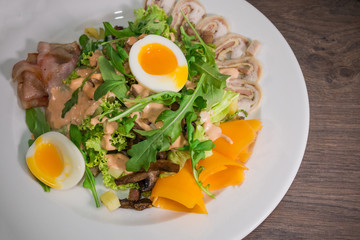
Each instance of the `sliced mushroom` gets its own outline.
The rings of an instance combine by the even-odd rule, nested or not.
[[[142,191],[147,191],[151,190],[154,186],[159,176],[160,172],[161,171],[155,170],[151,170],[153,171],[143,172],[137,172],[126,175],[117,179],[115,179],[115,183],[118,185],[122,185],[130,183],[139,183],[140,189]]]
[[[141,211],[147,208],[151,208],[152,206],[152,202],[150,199],[144,198],[137,201],[131,201],[128,199],[120,199],[120,204],[121,204],[120,208],[134,209],[140,211]]]
[[[128,199],[131,201],[136,201],[140,200],[141,196],[141,191],[138,189],[130,189],[129,192]]]
[[[135,172],[124,176],[114,180],[117,185],[122,185],[130,183],[136,183],[141,181],[147,178],[149,174],[148,172]]]
[[[180,169],[179,165],[168,160],[157,160],[156,162],[152,162],[150,165],[149,170],[153,171],[158,170],[158,171],[173,172],[177,173]]]
[[[215,15],[211,16],[207,16],[200,21],[196,26],[196,30],[198,31],[200,35],[206,43],[213,43],[213,41],[225,35],[230,31],[230,27],[228,23],[224,17],[218,15]]]
[[[143,192],[152,190],[153,186],[154,187],[157,180],[160,174],[160,171],[158,170],[152,170],[154,171],[150,171],[146,172],[148,173],[147,177],[143,180],[139,182],[138,183],[140,187],[140,190],[143,191]]]
[[[253,82],[253,83],[257,82],[261,79],[262,73],[262,68],[261,64],[256,58],[252,57],[243,57],[245,58],[225,60],[218,62],[218,66],[223,74],[227,74],[230,73],[230,69],[232,70],[236,69],[238,72],[238,76],[235,78],[237,78],[248,81],[249,82]],[[234,76],[233,74],[230,75]]]
[[[178,38],[180,35],[180,26],[184,25],[185,24],[185,20],[181,12],[182,10],[184,14],[188,18],[191,23],[195,25],[205,16],[206,12],[205,8],[204,7],[199,1],[195,0],[180,0],[175,5],[171,15],[172,15],[173,19],[172,24],[171,22],[171,27],[176,29],[178,32]]]
[[[224,60],[240,58],[244,56],[249,45],[249,40],[243,36],[239,34],[233,33],[229,33],[225,35],[216,40],[214,43],[216,45],[215,56],[216,61],[217,59],[217,65],[219,61],[224,61]]]
[[[169,14],[173,8],[175,4],[175,0],[145,0],[145,9],[147,9],[147,7],[154,4],[158,6],[164,10],[167,15],[169,15]]]
[[[239,93],[238,108],[244,110],[249,114],[255,111],[258,107],[261,100],[262,94],[262,92],[260,86],[256,83],[254,83],[246,81],[239,79],[234,79],[236,80],[232,80],[227,83],[227,87],[233,91]]]

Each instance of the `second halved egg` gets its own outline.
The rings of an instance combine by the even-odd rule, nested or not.
[[[157,35],[149,35],[144,38],[136,42],[131,48],[129,56],[129,62],[130,68],[137,81],[149,89],[155,92],[170,91],[179,92],[185,84],[188,76],[188,68],[186,58],[178,46],[168,39]]]

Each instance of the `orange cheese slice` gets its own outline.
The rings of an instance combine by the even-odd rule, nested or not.
[[[232,160],[228,158],[214,150],[213,149],[213,154],[205,159],[199,162],[199,166],[203,166],[204,170],[199,174],[199,179],[203,182],[204,186],[210,184],[209,190],[215,190],[223,188],[228,186],[235,185],[239,185],[244,179],[244,172],[247,168],[242,164]]]
[[[199,213],[204,214],[208,214],[203,200],[203,195],[200,189],[196,183],[193,176],[192,171],[191,164],[188,160],[184,167],[175,175],[158,179],[152,191],[150,198],[153,203],[153,206],[157,207],[176,211],[187,212]]]
[[[219,138],[214,142],[215,146],[214,150],[220,153],[233,160],[239,160],[245,163],[251,154],[247,149],[255,140],[258,132],[261,128],[261,121],[255,119],[253,120],[239,120],[235,121],[227,122],[220,124],[220,128],[222,129],[222,133],[231,139],[232,143],[224,138]]]

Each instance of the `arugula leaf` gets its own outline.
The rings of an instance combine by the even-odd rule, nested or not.
[[[206,62],[207,62],[213,65],[217,65],[215,63],[215,54],[213,50],[204,42],[198,33],[195,28],[191,23],[189,19],[187,17],[183,12],[181,9],[181,13],[188,24],[195,34],[197,38],[200,42],[200,43],[203,48],[205,57],[206,57]]]
[[[141,111],[150,103],[154,102],[166,105],[170,105],[176,101],[181,98],[182,94],[175,92],[161,92],[144,98],[132,99],[125,99],[126,102],[130,102],[137,103],[124,111],[115,116],[113,116],[107,121],[111,122],[129,116],[131,113]],[[113,112],[115,110],[111,110],[102,114],[100,117],[102,117],[109,114]]]
[[[132,146],[128,153],[131,157],[126,163],[126,167],[128,171],[138,171],[142,168],[148,170],[150,163],[156,161],[156,153],[168,150],[171,143],[173,143],[179,136],[182,130],[181,123],[186,114],[193,111],[193,105],[195,100],[201,93],[201,87],[197,87],[194,92],[190,95],[184,95],[181,101],[179,109],[175,111],[167,110],[161,113],[157,120],[163,120],[163,126],[162,128],[151,131],[151,135],[147,139],[136,144]],[[203,75],[199,81],[198,86],[201,86],[204,82],[205,76]]]
[[[37,107],[39,108],[34,108],[26,109],[26,115],[25,113],[26,123],[30,131],[34,136],[35,140],[37,138],[44,133],[48,132],[50,131],[50,127],[41,108]]]
[[[206,63],[198,61],[193,63],[194,68],[197,69],[198,72],[206,74],[206,78],[205,82],[206,82],[203,86],[203,91],[204,93],[203,98],[207,100],[207,109],[210,109],[213,105],[221,100],[225,92],[226,82],[226,81],[229,76],[227,75],[221,74],[218,70],[208,63]]]
[[[70,127],[69,131],[70,139],[79,149],[81,149],[82,137],[81,131],[79,129],[76,125],[71,124]]]
[[[86,165],[85,168],[85,178],[83,183],[83,187],[90,189],[93,195],[95,201],[96,207],[100,207],[100,204],[95,186],[95,180],[93,175],[90,170]],[[77,126],[72,124],[71,123],[69,132],[70,138],[70,139],[78,148],[83,156],[85,162],[87,162],[87,157],[85,153],[81,148],[82,139],[83,139],[81,132]]]
[[[98,197],[95,186],[95,179],[90,169],[86,166],[85,167],[85,178],[83,183],[83,187],[86,188],[90,189],[93,195],[97,209],[98,208],[100,207],[100,203]]]
[[[117,97],[117,98],[122,99],[125,97],[128,90],[128,86],[126,84],[125,78],[123,75],[119,75],[115,72],[114,68],[106,58],[102,56],[100,56],[98,60],[99,66],[100,71],[104,80],[104,84],[103,82],[95,91],[94,94],[94,99],[97,100],[104,96],[108,91],[112,91]]]
[[[77,88],[72,94],[71,98],[64,104],[64,108],[63,108],[61,117],[64,118],[67,112],[71,110],[72,107],[78,103],[78,97],[79,89],[81,88]]]
[[[119,53],[115,51],[115,50],[110,44],[106,44],[105,48],[106,52],[106,54],[109,58],[112,65],[114,67],[123,75],[132,76],[125,73],[124,62],[128,57],[125,51],[125,55],[124,53],[124,49],[117,45],[118,46],[117,51],[118,49]]]
[[[98,100],[105,95],[106,95],[106,93],[110,91],[112,92],[120,99],[124,98],[126,96],[127,88],[124,88],[124,82],[117,80],[107,80],[109,81],[105,81],[95,90],[94,94],[94,98],[96,101]]]
[[[125,81],[125,80],[124,76],[116,74],[116,73],[113,66],[110,63],[104,56],[100,56],[98,59],[99,68],[101,72],[102,78],[103,76],[104,81],[113,80]]]

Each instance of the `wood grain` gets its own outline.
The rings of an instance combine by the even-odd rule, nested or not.
[[[292,48],[301,66],[307,85],[310,103],[310,129],[308,143],[301,167],[290,189],[282,201],[275,210],[259,227],[246,237],[246,239],[360,239],[360,1],[350,0],[335,1],[305,0],[294,1],[280,0],[273,1],[263,0],[250,0],[248,1],[271,20],[284,36]]]

